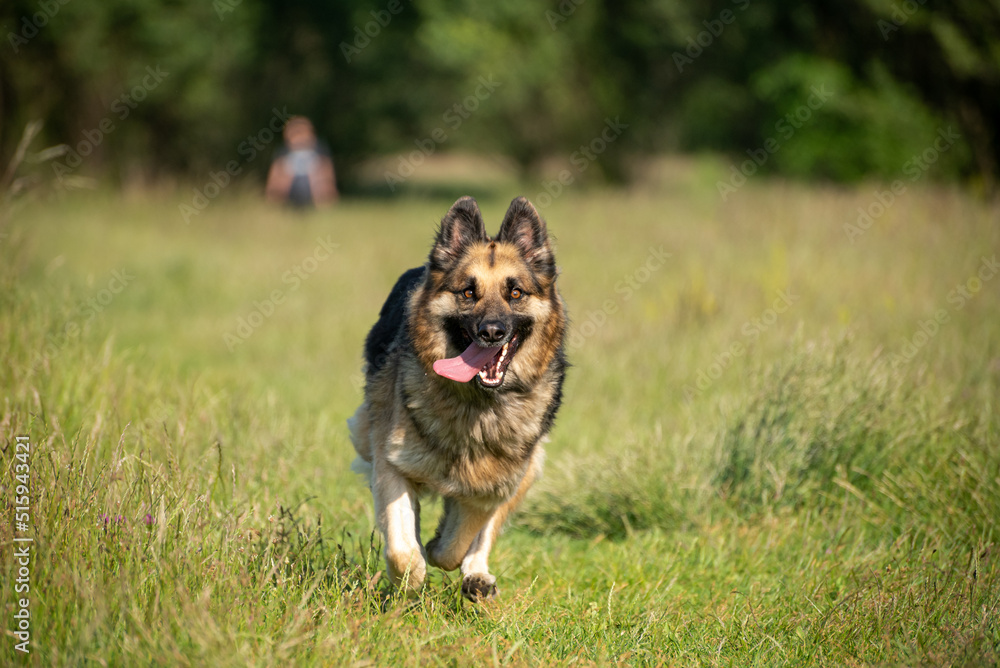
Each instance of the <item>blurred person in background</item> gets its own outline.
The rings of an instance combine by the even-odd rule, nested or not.
[[[283,132],[284,144],[271,166],[266,185],[266,197],[273,202],[285,202],[297,209],[334,203],[338,198],[333,163],[326,148],[318,142],[312,123],[304,116],[293,116],[286,124]]]

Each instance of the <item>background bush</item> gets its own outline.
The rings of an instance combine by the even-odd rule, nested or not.
[[[789,8],[744,1],[522,0],[494,5],[458,0],[392,4],[379,0],[213,0],[70,2],[10,0],[0,10],[6,42],[0,52],[0,156],[10,154],[27,120],[45,119],[44,142],[76,146],[110,114],[117,128],[85,160],[79,173],[105,175],[119,182],[176,175],[199,181],[235,158],[240,143],[266,126],[274,107],[311,116],[331,146],[345,184],[357,181],[356,165],[372,155],[411,151],[438,126],[448,130],[448,139],[436,151],[470,150],[507,156],[524,172],[538,171],[545,158],[566,157],[601,133],[605,117],[620,117],[630,127],[586,177],[625,178],[624,156],[677,150],[725,152],[740,160],[775,134],[774,123],[807,100],[813,86],[828,85],[837,93],[764,168],[784,175],[848,181],[871,175],[896,179],[904,162],[930,145],[939,127],[953,124],[961,135],[960,145],[935,167],[935,178],[973,177],[989,187],[997,173],[1000,66],[1000,13],[989,0],[941,3],[856,0],[833,7],[812,0]],[[140,82],[147,66],[161,66],[170,76],[122,120],[109,112],[113,102]],[[473,93],[481,77],[492,77],[502,85],[452,132],[441,117]],[[245,169],[260,176],[268,161],[259,158]]]

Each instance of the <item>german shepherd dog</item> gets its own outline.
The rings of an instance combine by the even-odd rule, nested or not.
[[[534,207],[523,196],[512,201],[495,238],[488,236],[476,200],[468,196],[457,201],[443,219],[426,266],[405,271],[394,286],[365,342],[366,378],[364,401],[348,424],[358,457],[353,468],[369,475],[377,522],[385,540],[387,572],[394,585],[412,594],[424,584],[427,563],[449,571],[461,567],[463,596],[474,601],[497,596],[496,578],[488,572],[488,556],[504,523],[541,471],[544,456],[543,445],[561,402],[566,363],[562,347],[567,318],[556,284],[556,267],[545,224]],[[420,539],[420,495],[435,494],[443,497],[444,510],[434,538],[424,548]]]

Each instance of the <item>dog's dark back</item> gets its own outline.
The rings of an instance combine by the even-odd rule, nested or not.
[[[426,266],[409,269],[397,280],[381,309],[378,320],[366,337],[365,346],[365,359],[368,365],[367,374],[377,373],[383,366],[388,358],[388,349],[395,340],[401,327],[405,326],[406,306],[409,296],[416,287],[425,280]]]

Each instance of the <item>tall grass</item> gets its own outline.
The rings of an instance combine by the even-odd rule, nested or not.
[[[344,422],[359,402],[360,344],[396,274],[422,261],[445,200],[355,201],[328,212],[296,216],[237,197],[216,202],[189,227],[180,222],[174,198],[150,195],[125,199],[98,193],[31,205],[13,219],[3,240],[0,294],[4,445],[0,506],[0,590],[7,611],[14,610],[13,436],[28,435],[32,443],[31,655],[22,656],[4,636],[3,659],[37,664],[178,665],[610,665],[995,665],[999,658],[997,537],[1000,512],[1000,293],[991,281],[958,310],[948,293],[1000,245],[997,210],[952,191],[913,191],[854,245],[843,236],[842,224],[870,195],[776,183],[746,186],[738,202],[718,203],[708,175],[679,190],[663,182],[631,191],[565,195],[544,212],[557,239],[562,285],[577,331],[564,406],[553,432],[546,471],[494,551],[502,598],[482,607],[463,602],[457,576],[435,571],[417,601],[400,600],[387,586],[369,492],[348,469],[352,456]],[[231,352],[223,337],[276,289],[287,298]],[[294,289],[281,278],[327,236],[339,247]],[[896,354],[936,309],[948,309],[950,319],[903,364]],[[672,257],[627,294],[615,288],[660,245]],[[799,299],[753,337],[745,327],[771,307],[779,289]],[[135,277],[94,314],[88,306],[122,268]],[[495,229],[508,197],[480,200]],[[599,326],[583,328],[610,300],[616,307]],[[434,517],[440,505],[427,500],[423,513]],[[738,342],[746,352],[724,357]]]

